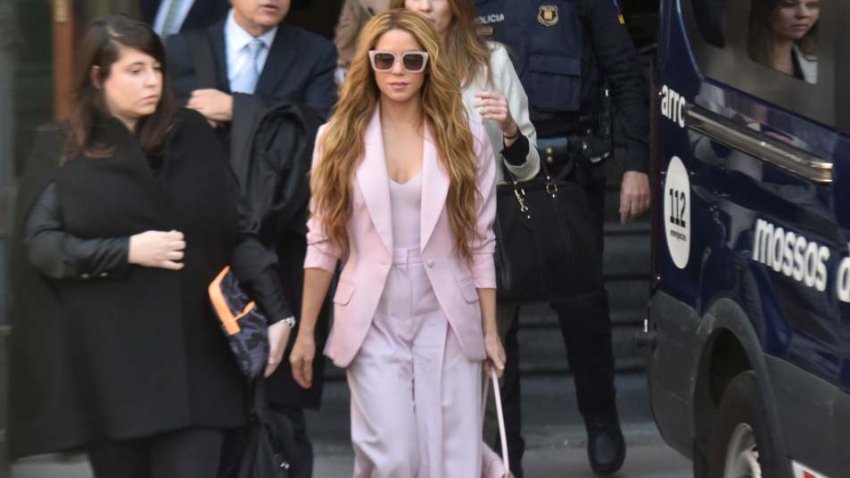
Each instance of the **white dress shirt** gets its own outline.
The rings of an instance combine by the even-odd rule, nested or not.
[[[188,15],[193,5],[195,0],[162,0],[159,7],[153,24],[153,28],[155,32],[164,38],[169,35],[179,32],[181,27]],[[174,2],[180,2],[172,28],[173,31],[163,32],[168,13]]]
[[[234,80],[240,77],[244,69],[250,68],[253,62],[248,45],[255,38],[237,24],[234,18],[233,10],[231,8],[225,22],[224,32],[228,79],[233,92]],[[256,38],[263,42],[265,46],[259,54],[257,60],[259,71],[263,70],[271,46],[274,40],[278,27],[274,28]]]

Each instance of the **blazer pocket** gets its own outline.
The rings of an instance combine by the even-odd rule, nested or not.
[[[459,287],[464,298],[468,303],[474,303],[479,301],[479,297],[477,291],[474,281],[475,280],[469,279],[458,282]]]
[[[347,305],[350,301],[352,297],[355,290],[355,286],[352,282],[340,280],[337,286],[335,294],[333,300],[333,302],[339,305]]]

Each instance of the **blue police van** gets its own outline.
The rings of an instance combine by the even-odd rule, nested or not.
[[[850,478],[850,0],[662,0],[659,13],[658,48],[653,70],[653,200],[653,283],[645,334],[651,349],[648,367],[653,414],[666,443],[693,460],[695,477]]]

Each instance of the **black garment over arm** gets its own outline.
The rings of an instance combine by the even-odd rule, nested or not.
[[[278,270],[278,262],[275,253],[263,245],[259,237],[259,223],[255,218],[248,200],[241,192],[238,182],[220,143],[211,129],[204,125],[198,128],[196,139],[198,139],[194,153],[213,161],[218,161],[227,170],[228,186],[226,193],[236,205],[239,221],[238,238],[231,257],[231,269],[242,285],[256,301],[262,311],[266,314],[269,324],[276,323],[295,314],[283,295]]]
[[[282,292],[282,287],[277,269],[278,263],[276,255],[259,241],[259,233],[260,225],[253,215],[247,198],[239,192],[235,176],[233,182],[236,194],[238,194],[237,207],[239,218],[239,240],[234,249],[232,260],[232,269],[241,283],[251,294],[265,314],[270,325],[295,315]]]
[[[501,154],[508,163],[514,166],[520,166],[526,162],[529,151],[529,142],[527,137],[520,133],[518,138],[514,141],[512,145],[508,147],[503,147]]]
[[[614,112],[621,125],[626,148],[625,162],[625,171],[647,172],[649,157],[648,139],[649,132],[648,87],[632,41],[626,29],[618,20],[618,13],[611,0],[581,0],[581,14],[585,21],[591,42],[591,46],[601,74],[610,84],[613,100]]]
[[[71,235],[64,231],[55,183],[50,183],[44,189],[34,204],[26,221],[24,242],[30,263],[40,272],[46,276],[54,279],[71,278],[85,279],[123,276],[128,270],[129,237],[82,239]]]

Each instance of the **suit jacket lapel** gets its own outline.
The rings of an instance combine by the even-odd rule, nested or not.
[[[420,224],[420,247],[423,251],[438,221],[445,204],[450,181],[439,160],[438,153],[430,129],[426,124],[423,156]]]
[[[364,158],[357,170],[356,177],[374,225],[387,248],[391,253],[393,246],[391,209],[389,187],[389,177],[387,171],[380,120],[380,108],[377,106],[365,134],[365,151]]]
[[[139,3],[139,8],[142,19],[148,24],[153,25],[157,15],[159,6],[162,2],[159,0],[141,0]]]
[[[225,21],[220,21],[209,28],[208,31],[214,55],[217,85],[219,89],[227,93],[231,93],[227,66],[227,58],[224,33]]]
[[[266,96],[271,95],[275,88],[292,67],[299,53],[294,46],[295,42],[291,40],[291,31],[285,24],[280,24],[271,46],[264,66],[259,78],[254,92],[259,95]]]

